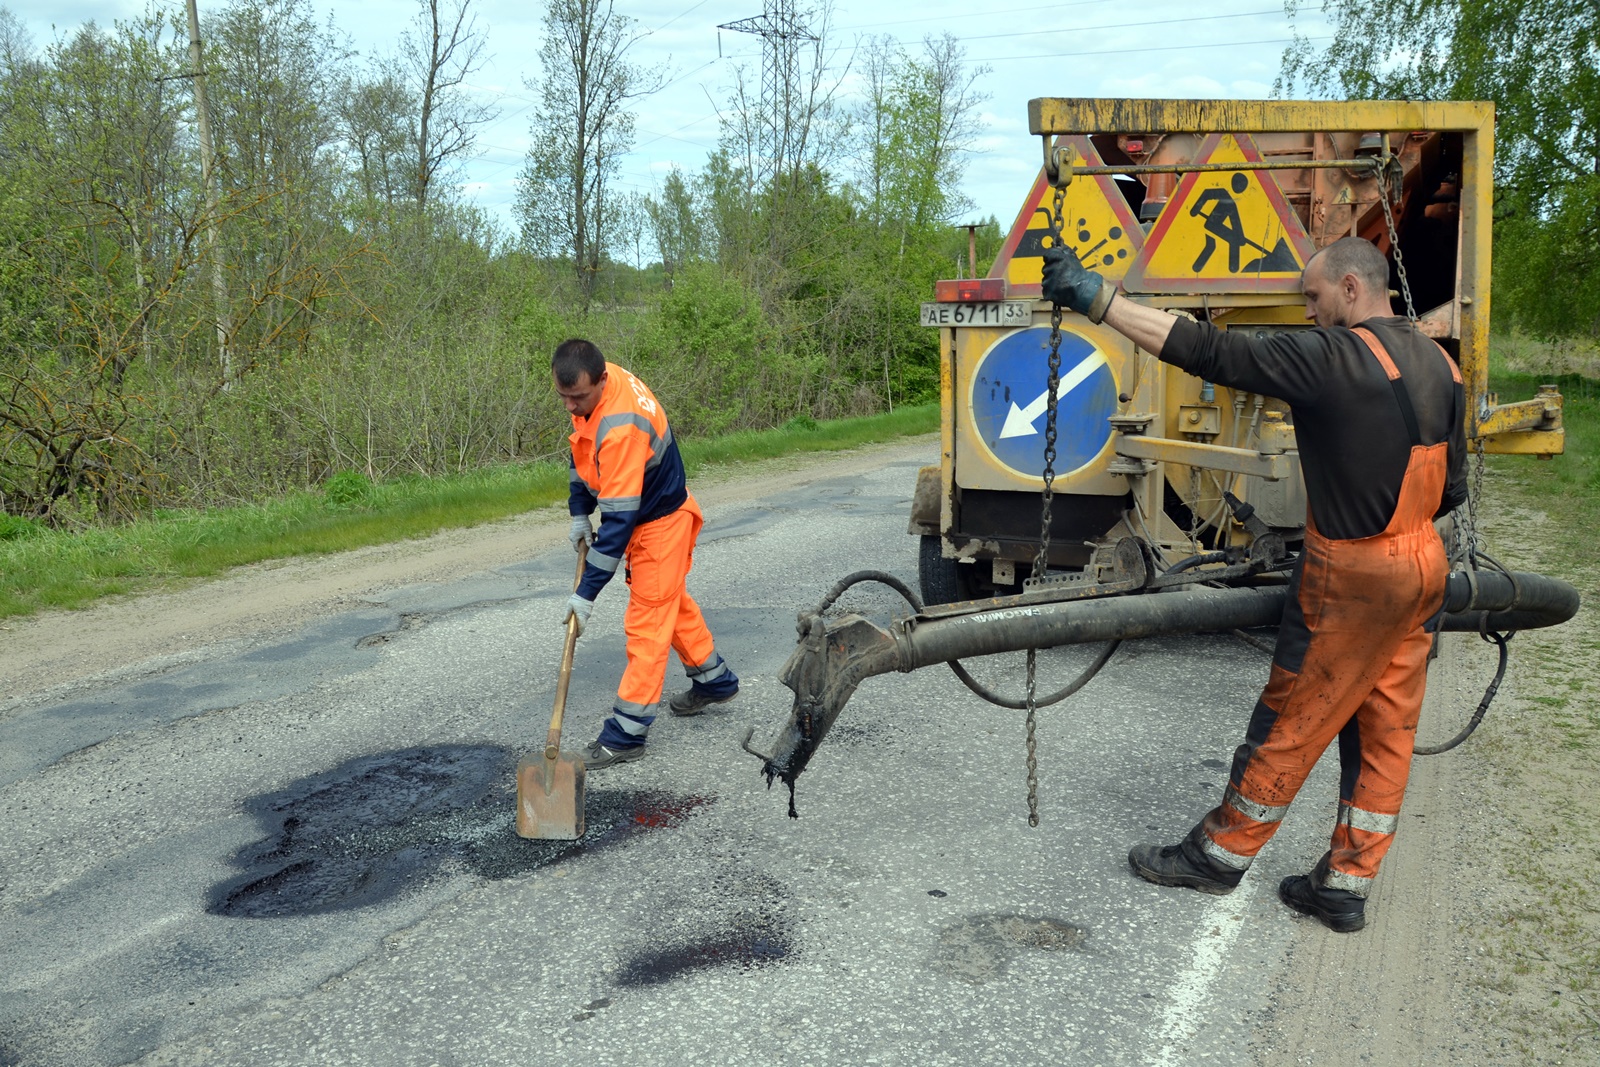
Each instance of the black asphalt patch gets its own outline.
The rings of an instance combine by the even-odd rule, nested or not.
[[[658,986],[692,974],[712,969],[750,971],[786,960],[796,953],[793,896],[784,882],[735,853],[719,857],[713,868],[716,873],[698,884],[677,887],[678,901],[664,900],[659,919],[641,939],[638,948],[622,960],[613,980],[620,989]]]
[[[737,920],[723,930],[691,942],[648,951],[632,958],[617,972],[616,983],[623,987],[638,987],[662,984],[694,971],[728,967],[748,970],[784,959],[790,955],[792,946],[787,924],[775,916],[757,916]]]
[[[213,887],[207,909],[212,914],[243,918],[285,917],[375,905],[441,877],[463,873],[496,880],[517,875],[654,830],[676,827],[715,798],[649,791],[589,790],[586,802],[587,834],[580,841],[529,841],[514,834],[516,753],[501,746],[447,745],[406,749],[360,757],[271,793],[248,799],[244,807],[262,823],[263,838],[239,850],[231,861],[243,873]]]

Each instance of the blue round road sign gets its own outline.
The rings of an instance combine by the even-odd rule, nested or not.
[[[1006,335],[983,354],[972,380],[971,408],[974,430],[1000,463],[1027,477],[1043,477],[1044,437],[1048,371],[1049,329],[1038,325]],[[1061,379],[1057,408],[1057,476],[1070,474],[1085,466],[1101,452],[1113,432],[1107,419],[1116,413],[1118,385],[1103,352],[1090,340],[1064,327],[1061,332]]]

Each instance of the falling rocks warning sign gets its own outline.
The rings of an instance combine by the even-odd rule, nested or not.
[[[1079,175],[1066,188],[1063,201],[1063,238],[1086,266],[1112,281],[1122,277],[1144,240],[1143,232],[1126,199],[1116,190],[1114,180],[1106,175]],[[1041,170],[988,276],[1007,278],[1009,292],[1014,295],[1038,294],[1041,280],[1044,250],[1053,244],[1049,228],[1053,192]],[[1078,166],[1102,166],[1102,159],[1087,136],[1074,135],[1057,139],[1057,145],[1070,148]]]

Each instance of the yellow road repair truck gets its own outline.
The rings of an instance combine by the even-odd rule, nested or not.
[[[910,530],[921,539],[920,575],[924,600],[935,604],[1021,592],[1041,542],[1051,305],[1039,299],[1043,250],[1060,239],[1130,299],[1229,329],[1263,333],[1307,328],[1299,274],[1314,250],[1349,235],[1370,239],[1390,257],[1397,314],[1412,307],[1419,329],[1439,342],[1461,367],[1469,400],[1466,431],[1478,465],[1484,452],[1548,456],[1563,451],[1560,395],[1553,389],[1504,405],[1488,390],[1493,114],[1492,103],[1226,101],[1045,98],[1030,101],[1030,131],[1041,138],[1046,160],[987,276],[939,282],[921,322],[939,331],[942,371],[941,462],[920,472]],[[1048,557],[1054,569],[1082,569],[1098,563],[1124,538],[1137,537],[1163,559],[1249,545],[1270,533],[1291,550],[1303,534],[1305,499],[1289,409],[1275,398],[1229,390],[1163,364],[1110,329],[1069,313],[1063,316]]]

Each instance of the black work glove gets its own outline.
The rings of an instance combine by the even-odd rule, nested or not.
[[[1086,269],[1081,263],[1075,250],[1068,246],[1046,248],[1043,253],[1044,262],[1042,282],[1042,296],[1053,303],[1085,315],[1094,323],[1100,323],[1115,293],[1115,286],[1108,284],[1097,274]]]

